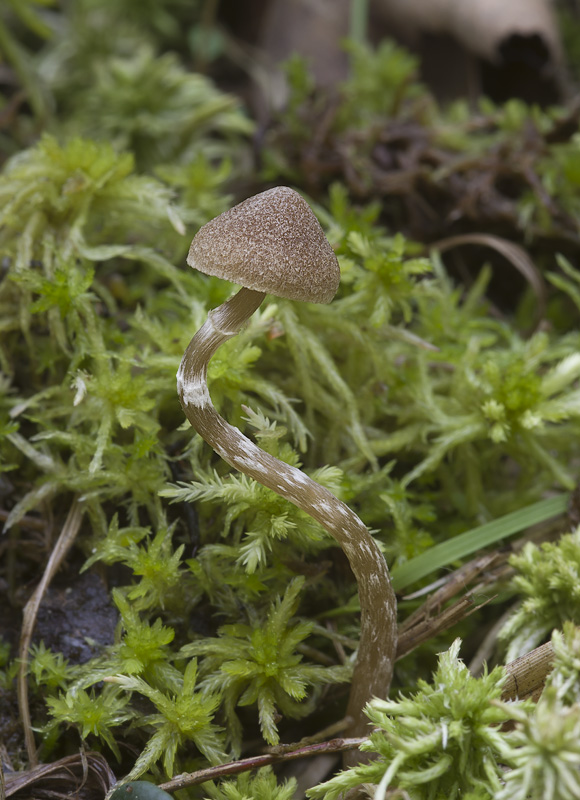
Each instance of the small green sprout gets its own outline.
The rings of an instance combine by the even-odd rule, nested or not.
[[[546,685],[553,688],[556,692],[558,699],[571,706],[580,702],[580,628],[568,620],[563,626],[562,630],[553,630],[551,639],[554,655],[554,661],[553,668],[547,679]]]
[[[272,604],[266,622],[257,622],[251,625],[237,624],[223,626],[215,639],[208,638],[185,646],[182,651],[184,655],[204,655],[203,670],[206,675],[201,684],[203,689],[222,692],[229,733],[234,751],[240,753],[242,729],[234,707],[257,704],[261,729],[265,740],[273,746],[280,741],[275,717],[279,709],[286,717],[295,718],[303,716],[312,710],[312,703],[305,703],[308,687],[349,680],[350,669],[346,667],[326,667],[303,663],[297,648],[312,632],[313,622],[291,622],[299,603],[299,594],[304,582],[304,578],[296,578],[289,586],[283,597]]]
[[[44,645],[44,641],[31,646],[30,651],[30,658],[28,667],[29,671],[38,687],[44,686],[49,689],[64,688],[70,680],[75,671],[68,663],[61,653],[54,653]]]
[[[123,635],[119,642],[107,648],[104,654],[92,659],[86,664],[74,671],[75,680],[72,689],[84,689],[108,678],[111,674],[138,675],[150,685],[161,690],[169,690],[179,694],[183,681],[183,674],[173,664],[175,657],[170,647],[175,635],[173,628],[163,624],[159,617],[152,621],[146,618],[142,618],[135,604],[130,603],[120,589],[113,589],[113,599],[121,614]],[[33,659],[31,670],[35,666]]]
[[[418,681],[419,691],[409,697],[391,701],[376,699],[367,704],[366,713],[375,729],[361,747],[363,751],[376,754],[375,760],[343,772],[307,793],[313,799],[335,800],[345,792],[364,784],[377,785],[375,800],[383,800],[388,787],[396,787],[409,793],[413,800],[430,800],[437,797],[458,800],[469,793],[486,792],[483,797],[490,796],[501,788],[502,771],[500,764],[507,750],[499,725],[510,717],[508,710],[495,706],[493,700],[499,700],[505,676],[503,668],[499,667],[475,679],[458,657],[460,640],[456,640],[447,652],[440,654],[438,667],[431,682]]]
[[[537,646],[556,628],[561,628],[564,622],[569,620],[580,624],[580,527],[573,532],[564,535],[555,543],[547,542],[538,547],[529,541],[520,553],[510,558],[510,563],[517,571],[512,583],[522,597],[522,603],[503,626],[500,636],[508,645],[506,659],[510,661]]]
[[[339,127],[350,127],[355,120],[358,128],[372,128],[378,119],[396,116],[405,100],[409,100],[422,94],[423,90],[417,79],[419,65],[416,57],[390,39],[386,39],[374,50],[367,45],[350,40],[346,46],[351,62],[351,75],[341,88],[343,98],[337,123]]]
[[[253,775],[249,772],[241,774],[234,780],[224,781],[217,785],[209,783],[203,785],[204,793],[204,800],[291,800],[295,796],[296,780],[291,778],[279,785],[271,767],[265,767]]]
[[[69,689],[65,694],[61,694],[57,697],[50,697],[46,700],[50,715],[55,719],[46,726],[48,731],[62,723],[67,723],[78,728],[81,738],[85,739],[91,736],[96,736],[105,742],[119,760],[121,759],[119,747],[111,729],[120,725],[133,718],[134,712],[127,708],[130,698],[121,694],[116,686],[108,686],[98,693],[94,691],[88,692],[83,689]]]
[[[112,521],[106,536],[99,542],[85,565],[85,569],[100,559],[106,563],[121,562],[131,569],[138,582],[124,590],[128,599],[135,602],[135,607],[140,610],[156,607],[163,608],[182,603],[181,589],[186,578],[182,563],[183,545],[173,548],[172,539],[173,526],[161,525],[155,535],[147,529],[135,526],[120,529],[116,515]]]
[[[118,675],[107,679],[129,693],[136,692],[151,700],[156,709],[156,713],[145,715],[137,720],[137,724],[153,731],[151,737],[140,754],[128,777],[132,781],[151,768],[157,761],[162,760],[166,775],[172,776],[178,750],[186,741],[192,741],[210,763],[215,764],[228,758],[223,750],[221,729],[212,722],[214,714],[221,700],[218,693],[196,688],[197,674],[197,661],[193,658],[186,666],[181,687],[178,693],[166,693],[152,687],[139,677]]]
[[[565,705],[561,700],[555,687],[548,687],[532,711],[512,705],[505,707],[518,724],[507,738],[510,747],[506,750],[506,760],[515,767],[505,775],[505,786],[495,795],[495,800],[576,800],[580,795],[580,707],[577,703],[571,706]]]
[[[124,673],[139,674],[161,667],[168,661],[170,656],[169,645],[173,641],[175,634],[173,629],[162,624],[161,619],[157,618],[152,624],[140,618],[136,610],[132,607],[118,590],[113,590],[113,597],[122,617],[125,634],[119,647],[119,658],[122,664],[120,671]]]

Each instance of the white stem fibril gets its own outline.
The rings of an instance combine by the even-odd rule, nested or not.
[[[176,376],[177,382],[177,391],[179,396],[183,398],[183,402],[187,405],[194,406],[201,408],[211,404],[211,400],[206,381],[199,379],[187,378],[184,376],[183,361],[179,368]]]

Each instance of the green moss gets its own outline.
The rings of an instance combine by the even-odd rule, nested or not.
[[[508,645],[508,658],[515,658],[538,645],[555,629],[559,629],[568,621],[580,623],[579,603],[580,543],[580,528],[563,536],[555,543],[546,542],[539,547],[531,543],[526,544],[521,553],[511,557],[511,564],[517,571],[512,583],[521,598],[521,603],[502,628],[501,637]]]
[[[385,797],[385,791],[393,782],[415,800],[439,797],[459,798],[470,792],[483,792],[483,797],[490,797],[500,789],[502,773],[499,763],[504,762],[507,747],[498,725],[510,718],[508,713],[494,704],[501,694],[501,686],[505,678],[503,669],[499,667],[479,679],[474,679],[458,657],[460,643],[458,639],[447,652],[440,655],[438,668],[429,684],[419,681],[419,690],[410,697],[391,701],[373,700],[366,709],[374,729],[361,749],[376,755],[372,762],[344,772],[309,792],[309,797],[335,800],[343,792],[366,783],[377,786],[375,797]]]
[[[233,287],[184,266],[190,236],[263,178],[312,189],[315,209],[341,261],[342,281],[338,296],[329,307],[269,299],[245,330],[212,360],[207,381],[218,410],[275,456],[302,468],[355,508],[385,550],[390,563],[407,561],[457,534],[575,485],[580,422],[580,272],[572,222],[578,209],[578,141],[563,129],[564,111],[534,109],[516,100],[501,107],[482,101],[475,117],[465,103],[442,111],[416,79],[417,60],[387,41],[376,50],[350,44],[351,75],[340,88],[333,113],[300,60],[291,59],[289,106],[266,134],[258,176],[248,146],[253,124],[239,101],[190,68],[202,21],[202,3],[83,0],[44,13],[42,3],[10,3],[0,13],[0,40],[7,32],[16,49],[4,49],[28,101],[1,132],[0,151],[7,156],[0,179],[0,493],[10,548],[19,548],[2,573],[12,596],[39,581],[38,551],[26,515],[62,524],[73,496],[85,512],[76,552],[112,581],[111,599],[120,615],[115,641],[82,666],[38,644],[30,653],[34,727],[57,755],[81,740],[123,760],[118,773],[164,775],[225,760],[250,742],[277,743],[339,719],[344,705],[338,682],[346,680],[360,630],[355,584],[339,553],[319,525],[269,491],[232,472],[184,425],[175,390],[175,374],[184,348],[210,308],[225,300]],[[578,668],[573,636],[567,628],[561,667],[554,674],[557,702],[548,697],[535,715],[518,705],[514,740],[493,726],[511,716],[498,705],[499,671],[474,680],[457,658],[457,645],[442,657],[433,682],[409,686],[406,700],[379,699],[368,712],[377,729],[367,745],[380,758],[313,791],[315,797],[368,780],[379,786],[386,776],[414,797],[485,797],[498,787],[499,764],[515,766],[504,788],[543,784],[536,773],[526,773],[523,753],[551,729],[563,760],[576,758],[572,685]],[[469,281],[452,279],[443,264],[397,230],[435,213],[452,180],[468,188],[488,154],[499,154],[511,188],[507,215],[548,277],[546,324],[532,334],[520,328],[532,318],[531,302],[497,297],[491,268],[478,262]],[[507,627],[513,653],[534,644],[575,614],[575,533],[555,544],[526,548],[514,561],[522,605]],[[408,210],[384,192],[376,172],[391,123],[399,126],[398,148],[410,130],[421,153],[420,184],[397,184]],[[266,771],[194,790],[192,796],[220,799],[286,798],[295,790]],[[397,687],[426,673],[437,640],[418,651],[414,665],[400,667]],[[11,693],[18,665],[3,654],[0,682]],[[467,635],[494,618],[495,606],[463,623]],[[533,181],[524,169],[530,143],[538,147]],[[312,149],[323,129],[321,164]],[[458,209],[441,202],[449,220]],[[567,256],[552,260],[560,244]]]
[[[254,777],[249,773],[242,774],[237,779],[224,781],[217,786],[213,784],[204,784],[204,800],[248,800],[252,798],[260,798],[260,800],[292,800],[296,787],[296,781],[293,777],[279,785],[271,768],[267,767],[259,770]]]
[[[257,705],[262,736],[269,745],[278,744],[280,739],[275,719],[279,712],[290,718],[302,717],[312,710],[313,699],[305,703],[309,688],[347,680],[350,669],[341,667],[326,667],[304,664],[297,648],[312,632],[313,624],[308,622],[290,623],[298,607],[298,596],[304,580],[297,577],[289,586],[283,597],[272,603],[265,621],[255,620],[249,625],[238,623],[219,628],[217,639],[206,639],[183,647],[183,654],[203,656],[204,688],[222,693],[230,740],[235,753],[240,754],[243,730],[235,711],[236,706]]]

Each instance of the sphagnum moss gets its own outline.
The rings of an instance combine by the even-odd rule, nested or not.
[[[353,52],[353,70],[321,147],[321,174],[311,134],[327,107],[294,61],[294,92],[284,124],[290,136],[260,152],[274,182],[283,174],[320,192],[321,210],[344,272],[340,299],[328,307],[269,306],[270,336],[264,336],[261,360],[247,343],[268,325],[265,313],[213,367],[212,397],[220,409],[254,403],[306,440],[306,426],[313,435],[307,465],[333,463],[342,469],[341,490],[366,522],[380,528],[393,558],[411,558],[432,542],[538,500],[554,487],[574,484],[578,436],[578,320],[580,276],[573,236],[579,209],[578,144],[566,111],[542,110],[514,100],[503,107],[482,104],[475,127],[466,103],[443,114],[413,78],[416,66],[404,51],[388,45]],[[270,512],[255,498],[243,498],[262,518],[238,520],[227,543],[218,543],[220,521],[228,528],[230,495],[195,504],[202,521],[198,554],[186,564],[176,555],[190,530],[182,519],[173,531],[157,494],[168,476],[166,456],[180,436],[167,430],[180,424],[168,398],[184,320],[223,300],[223,290],[174,268],[181,247],[168,223],[170,192],[150,177],[132,176],[132,156],[150,176],[159,157],[173,160],[155,173],[177,188],[187,224],[201,224],[228,206],[227,162],[239,176],[245,162],[231,136],[248,129],[246,118],[223,110],[227,104],[177,60],[156,57],[168,46],[184,54],[196,11],[180,1],[83,0],[36,14],[38,3],[13,0],[7,7],[26,10],[26,53],[34,46],[33,31],[51,20],[52,37],[27,67],[16,63],[14,100],[26,95],[27,103],[6,106],[1,153],[11,156],[40,131],[86,131],[128,142],[139,152],[122,156],[95,142],[44,140],[6,164],[1,184],[0,365],[0,412],[2,513],[12,510],[19,557],[1,576],[27,584],[37,561],[36,542],[21,515],[43,509],[35,523],[59,516],[70,492],[88,495],[88,521],[104,564],[124,563],[132,576],[121,590],[128,603],[119,647],[102,655],[128,673],[143,666],[139,677],[171,699],[185,668],[155,621],[160,616],[182,638],[191,610],[203,594],[222,621],[239,622],[240,608],[256,619],[296,574],[289,565],[304,556],[300,540],[291,532],[282,550],[264,545],[262,559],[245,562],[239,539],[271,541]],[[490,270],[482,269],[471,290],[454,285],[436,259],[432,279],[426,260],[409,259],[413,245],[387,235],[376,223],[389,218],[392,196],[384,204],[375,176],[389,185],[392,160],[402,153],[416,160],[428,190],[434,181],[447,228],[451,209],[462,208],[469,187],[498,167],[507,179],[493,186],[514,236],[522,235],[553,285],[545,331],[531,338],[520,336],[530,305],[509,300],[499,316],[485,304]],[[526,781],[543,792],[545,755],[575,764],[578,736],[573,712],[561,712],[560,704],[547,704],[512,743],[522,769],[507,780],[506,795],[526,794]],[[54,729],[71,725],[84,734],[145,747],[144,731],[126,723],[112,730],[130,706],[119,685],[105,692],[66,694],[71,703],[55,704]],[[152,102],[151,87],[169,77],[174,86],[149,115],[146,148],[134,140],[135,106],[118,94],[120,69],[133,69],[126,97]],[[74,678],[40,648],[31,661],[41,690],[87,678],[96,665],[75,666]],[[262,782],[241,779],[222,787],[227,800],[250,794],[281,796],[272,777]],[[337,184],[324,194],[331,163],[346,165],[330,174],[380,201],[354,208],[348,189]],[[200,488],[212,470],[209,457],[193,441],[187,453]],[[89,123],[103,111],[95,94],[86,103],[87,80],[112,101],[97,128]],[[397,125],[396,149],[380,139],[387,166],[381,173],[375,143]],[[543,751],[539,733],[559,731],[562,753]],[[341,587],[324,578],[315,577],[317,589],[342,604]],[[416,169],[412,163],[401,203],[414,199]],[[351,615],[335,618],[339,634],[352,639]],[[560,233],[570,260],[551,263]],[[549,618],[554,618],[554,590],[542,579]],[[432,165],[433,143],[448,149],[450,158]],[[431,779],[424,760],[414,771],[427,791]],[[175,98],[192,97],[197,85],[200,100],[174,111]],[[211,472],[216,487],[232,490],[229,476]],[[538,755],[539,771],[525,770],[528,748]],[[188,599],[186,612],[173,604],[174,586]],[[572,657],[561,680],[578,684]],[[550,234],[552,248],[534,248],[541,232]],[[205,122],[192,137],[190,123],[199,110]],[[389,530],[384,520],[398,509],[397,531]],[[7,689],[13,673],[10,664],[0,675]],[[115,416],[114,424],[100,428],[104,411]],[[400,681],[414,674],[406,663],[400,664]],[[464,800],[487,797],[485,790],[473,789]],[[29,113],[43,105],[33,132]],[[354,140],[361,160],[348,159]],[[539,156],[530,173],[530,145]],[[188,748],[180,745],[180,766],[186,763]],[[200,154],[197,164],[182,164],[193,153]],[[62,119],[48,119],[52,104]],[[542,190],[530,192],[529,175]],[[297,158],[304,142],[309,158]],[[120,511],[119,531],[110,521]]]

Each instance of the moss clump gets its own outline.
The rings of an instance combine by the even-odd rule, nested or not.
[[[120,616],[114,644],[93,643],[95,655],[83,665],[36,641],[28,657],[33,721],[44,759],[55,758],[82,740],[103,752],[120,776],[146,774],[156,781],[271,744],[299,738],[340,719],[359,633],[356,585],[338,550],[315,522],[270,492],[231,472],[184,424],[175,389],[175,372],[190,336],[232,287],[185,268],[185,253],[196,228],[260,185],[288,182],[306,190],[341,263],[342,283],[335,302],[322,308],[269,299],[245,330],[212,360],[207,381],[218,410],[277,457],[302,468],[355,508],[393,563],[399,564],[468,529],[574,487],[580,426],[580,253],[577,248],[578,140],[567,130],[565,109],[539,110],[515,100],[499,108],[483,100],[475,117],[463,103],[442,111],[416,79],[416,59],[388,42],[377,50],[351,46],[352,70],[332,109],[299,60],[290,62],[290,101],[259,145],[261,172],[255,170],[249,139],[254,126],[241,103],[191,68],[205,23],[202,3],[83,0],[50,8],[29,0],[0,9],[0,43],[21,95],[3,85],[0,192],[0,517],[6,529],[0,578],[15,618],[26,600],[21,587],[34,587],[71,504],[82,508],[83,522],[69,561],[74,569],[100,570],[111,589],[111,610]],[[576,759],[572,687],[576,662],[568,628],[565,665],[536,713],[520,705],[511,714],[519,726],[512,739],[493,725],[511,715],[495,702],[501,682],[498,670],[476,681],[459,662],[456,644],[440,660],[434,684],[426,681],[439,639],[402,664],[395,679],[404,699],[381,699],[368,710],[377,728],[367,746],[380,755],[375,765],[335,776],[315,797],[365,781],[396,784],[418,798],[438,792],[476,797],[498,790],[499,765],[512,765],[504,789],[546,785],[525,763],[525,751],[555,725],[556,758]],[[513,560],[523,604],[506,628],[512,654],[541,641],[573,614],[577,533],[539,548],[529,545]],[[522,242],[534,258],[532,289],[487,264],[476,250],[463,273],[417,244],[472,227]],[[191,790],[199,798],[287,797],[294,789],[265,772]],[[0,684],[12,703],[18,663],[2,650]],[[496,619],[497,604],[461,623],[464,637]],[[532,330],[537,299],[546,310],[541,324]],[[401,604],[403,617],[420,602],[411,598]]]

